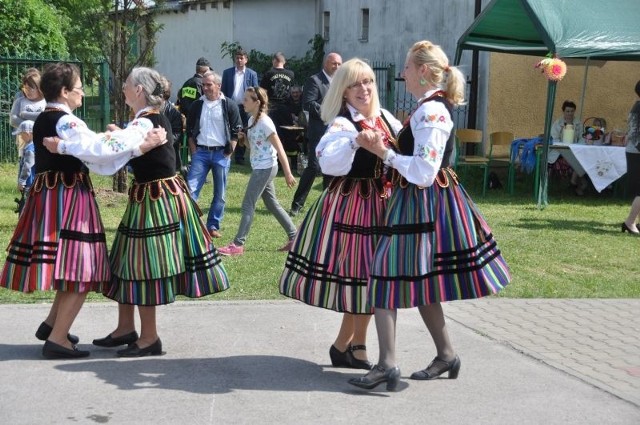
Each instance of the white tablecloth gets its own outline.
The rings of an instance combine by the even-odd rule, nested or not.
[[[596,190],[600,192],[627,172],[626,165],[625,147],[617,146],[604,146],[577,144],[573,144],[553,143],[549,148],[548,163],[554,163],[561,154],[572,168],[581,176],[586,173],[591,180]]]

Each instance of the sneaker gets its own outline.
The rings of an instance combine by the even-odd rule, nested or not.
[[[293,218],[294,217],[298,215],[301,211],[301,209],[299,208],[293,208],[288,212],[289,216]]]
[[[211,237],[216,238],[221,238],[222,236],[221,232],[219,230],[212,228],[208,230]]]
[[[294,241],[293,239],[291,240],[290,240],[283,246],[279,248],[278,249],[279,252],[286,252],[290,251],[293,245]]]
[[[242,246],[238,246],[233,243],[233,242],[228,245],[227,246],[218,248],[218,252],[222,255],[227,256],[233,256],[242,255],[244,252],[244,247]]]

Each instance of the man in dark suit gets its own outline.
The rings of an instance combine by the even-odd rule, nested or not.
[[[342,59],[340,55],[334,52],[326,54],[323,64],[323,69],[310,77],[305,81],[302,98],[303,109],[309,112],[307,133],[308,143],[308,164],[303,173],[300,179],[299,184],[294,196],[289,214],[293,217],[299,213],[303,207],[310,190],[320,169],[315,150],[320,139],[325,132],[327,127],[323,122],[320,116],[320,108],[322,101],[328,90],[331,79],[335,72],[342,63]]]
[[[243,99],[246,88],[258,86],[258,80],[257,73],[246,66],[248,59],[247,51],[240,49],[235,52],[234,60],[235,66],[224,70],[222,77],[222,83],[221,90],[226,97],[232,99],[238,105],[243,126],[246,128],[248,124],[248,115],[245,111],[243,105]],[[246,148],[242,146],[237,146],[235,152],[235,162],[243,165]]]

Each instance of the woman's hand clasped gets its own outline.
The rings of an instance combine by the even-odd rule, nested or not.
[[[382,157],[387,149],[384,144],[382,138],[380,134],[372,130],[367,129],[360,132],[356,138],[356,142],[363,148],[380,157]]]
[[[148,132],[143,142],[140,146],[140,150],[143,154],[167,142],[167,133],[165,129],[161,127],[157,127]]]
[[[60,139],[59,138],[54,136],[55,137],[44,137],[43,140],[43,144],[48,151],[52,153],[58,153],[57,151],[57,147]]]

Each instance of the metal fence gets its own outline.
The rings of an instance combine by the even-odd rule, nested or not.
[[[396,76],[396,71],[395,64],[391,64],[376,62],[372,62],[371,65],[374,71],[380,98],[380,102],[383,107],[394,114],[399,118],[403,118],[410,115],[417,105],[416,101],[410,93],[406,91],[404,79]],[[467,121],[468,109],[467,105],[461,105],[454,108],[452,118],[456,128],[467,128]]]
[[[36,68],[42,70],[47,63],[58,62],[58,59],[44,58],[30,58],[4,57],[0,56],[0,162],[17,162],[17,152],[15,137],[11,134],[13,130],[10,124],[10,117],[12,105],[20,89],[22,77],[27,68]],[[84,120],[93,131],[103,131],[110,120],[110,109],[108,85],[109,79],[108,66],[105,62],[94,64],[96,66],[88,67],[77,61],[65,61],[76,65],[80,68],[84,91],[83,105],[74,112],[77,116]],[[89,68],[98,70],[91,73]]]

